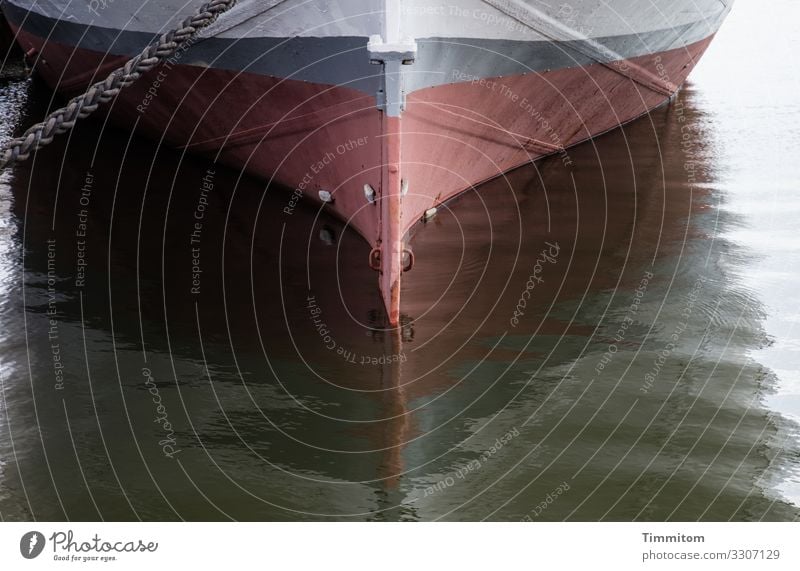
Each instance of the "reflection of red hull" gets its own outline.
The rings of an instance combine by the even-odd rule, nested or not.
[[[426,211],[470,187],[544,155],[551,154],[631,120],[666,101],[668,94],[617,71],[615,63],[593,65],[495,78],[479,83],[467,81],[420,89],[410,94],[401,117],[384,117],[373,97],[355,89],[191,65],[156,70],[125,91],[111,105],[111,115],[117,122],[191,151],[219,157],[222,162],[297,190],[287,194],[284,214],[289,222],[299,194],[318,202],[321,189],[331,192],[335,200],[324,207],[350,223],[379,252],[381,288],[391,323],[398,323],[404,236]],[[38,52],[37,72],[53,87],[72,95],[123,62],[125,57],[110,56],[41,39],[23,30],[17,30],[23,50]],[[673,86],[682,83],[711,40],[711,36],[687,47],[632,59],[623,65],[644,70]],[[377,191],[373,204],[365,199],[365,184]]]

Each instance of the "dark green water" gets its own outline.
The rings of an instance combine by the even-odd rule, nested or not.
[[[404,281],[401,330],[386,330],[374,274],[364,265],[369,249],[356,235],[311,208],[280,217],[287,194],[198,158],[188,157],[96,123],[88,124],[0,179],[0,511],[3,520],[435,520],[795,520],[800,512],[798,316],[794,301],[798,272],[799,165],[788,158],[800,143],[796,77],[784,71],[785,57],[797,51],[797,23],[753,14],[782,11],[741,0],[702,64],[675,102],[630,125],[570,151],[571,169],[556,157],[516,171],[454,201],[413,236],[417,264]],[[39,85],[3,78],[0,99],[4,136],[17,121],[33,121],[43,114],[51,94]],[[739,39],[753,34],[780,39],[766,60]],[[203,226],[191,241],[199,215]],[[759,82],[769,76],[770,94]]]

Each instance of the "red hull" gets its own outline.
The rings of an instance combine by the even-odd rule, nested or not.
[[[409,229],[430,209],[470,187],[550,153],[561,152],[566,148],[642,115],[667,100],[665,91],[633,80],[619,69],[643,69],[669,84],[681,85],[710,42],[711,37],[687,47],[642,57],[619,64],[601,64],[432,87],[409,94],[402,117],[384,117],[374,98],[354,89],[183,64],[156,70],[120,94],[110,106],[111,117],[118,123],[174,145],[212,156],[224,163],[296,190],[287,193],[284,214],[289,220],[300,194],[318,202],[320,189],[330,192],[334,200],[324,208],[347,221],[377,250],[373,263],[380,259],[380,285],[392,325],[399,320],[401,265],[408,262],[403,241]],[[62,45],[19,31],[18,41],[26,51],[38,54],[37,71],[52,87],[70,95],[122,64],[124,59]],[[376,190],[376,200],[371,203],[365,197],[365,184]],[[409,192],[401,193],[405,181]]]
[[[2,54],[3,61],[5,61],[7,55],[14,45],[14,40],[13,35],[4,15],[0,11],[0,54]]]

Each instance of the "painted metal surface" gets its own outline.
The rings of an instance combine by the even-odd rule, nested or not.
[[[2,51],[4,59],[14,42],[13,36],[4,16],[1,12],[0,15],[0,51]]]
[[[379,267],[379,282],[391,324],[398,323],[402,269],[412,255],[405,251],[404,235],[428,211],[471,186],[547,154],[564,153],[565,148],[631,120],[664,102],[682,83],[708,45],[731,6],[718,0],[656,1],[644,8],[633,0],[603,3],[582,0],[551,7],[543,2],[515,0],[463,0],[459,2],[359,0],[351,2],[272,0],[265,2],[247,1],[218,21],[220,37],[201,39],[167,69],[123,93],[108,110],[120,125],[137,125],[153,137],[165,136],[172,144],[213,156],[226,163],[288,187],[286,216],[300,198],[320,202],[320,196],[329,196],[325,209],[349,222],[378,252],[368,262]],[[171,0],[151,9],[115,1],[97,13],[63,0],[41,2],[10,0],[4,8],[24,50],[35,49],[43,55],[38,71],[53,88],[70,95],[139,49],[188,9]],[[364,195],[364,187],[375,189],[374,202]]]

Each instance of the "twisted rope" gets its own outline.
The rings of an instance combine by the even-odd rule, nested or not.
[[[21,136],[8,141],[0,147],[0,170],[13,162],[27,159],[31,152],[35,151],[51,143],[56,135],[62,134],[73,128],[78,120],[87,117],[101,105],[111,100],[124,88],[132,84],[144,74],[169,58],[184,44],[201,31],[216,21],[219,16],[234,7],[238,0],[212,0],[202,5],[192,16],[186,18],[179,27],[161,35],[158,40],[150,45],[139,54],[131,59],[123,66],[110,73],[105,80],[93,84],[85,93],[70,100],[67,105],[49,114],[45,120],[32,126]]]

